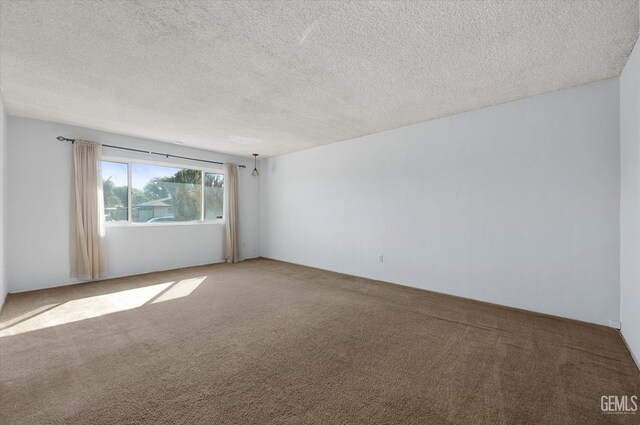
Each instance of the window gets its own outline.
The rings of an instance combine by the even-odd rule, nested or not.
[[[204,195],[205,201],[205,219],[221,219],[223,211],[224,180],[223,174],[206,172],[205,175],[205,191]]]
[[[146,222],[173,221],[178,222],[202,220],[201,211],[202,205],[201,170],[182,169],[163,166],[139,164],[135,163],[132,165],[132,188],[131,192],[132,208],[132,222]]]
[[[105,221],[109,222],[118,221],[128,221],[128,164],[124,163],[102,161],[103,189]]]
[[[154,223],[183,222],[201,222],[205,220],[216,220],[222,218],[223,202],[224,178],[221,173],[206,170],[137,163],[129,163],[102,161],[103,182],[104,190],[105,219],[109,222]],[[204,191],[202,179],[204,175]]]

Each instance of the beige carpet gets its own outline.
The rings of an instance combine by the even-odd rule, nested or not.
[[[0,424],[60,423],[239,424],[538,424],[640,423],[640,411],[634,415],[603,415],[600,409],[601,395],[640,395],[640,375],[619,335],[613,329],[524,312],[438,294],[262,259],[232,265],[205,266],[8,296],[0,321]]]

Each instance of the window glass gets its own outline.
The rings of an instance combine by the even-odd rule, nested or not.
[[[102,161],[103,191],[105,221],[109,222],[122,221],[128,221],[128,164],[115,162]]]
[[[205,190],[204,194],[205,210],[205,219],[209,220],[222,219],[223,209],[224,178],[222,174],[207,172],[205,172]]]
[[[196,221],[201,220],[202,203],[201,180],[201,171],[197,170],[176,168],[170,167],[132,163],[131,167],[132,177],[131,199],[132,203],[132,222],[146,222],[151,223]]]

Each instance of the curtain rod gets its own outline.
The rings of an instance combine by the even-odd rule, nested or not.
[[[125,147],[106,144],[101,144],[101,146],[111,148],[142,153],[163,156],[167,158],[176,158],[194,161],[223,165],[225,163],[214,161],[201,159],[170,154],[150,151],[132,148]],[[68,141],[74,143],[76,139],[67,138],[62,136],[58,136],[56,140],[63,141]],[[237,167],[246,168],[246,165],[239,165]]]

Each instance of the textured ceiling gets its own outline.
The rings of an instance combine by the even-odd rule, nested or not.
[[[316,146],[619,75],[638,36],[638,0],[582,1],[546,1],[316,2],[304,1],[282,2],[256,1],[244,2],[121,0],[34,1],[2,0],[0,15],[0,87],[9,113],[165,141],[180,141],[184,144],[228,153],[274,155]]]

